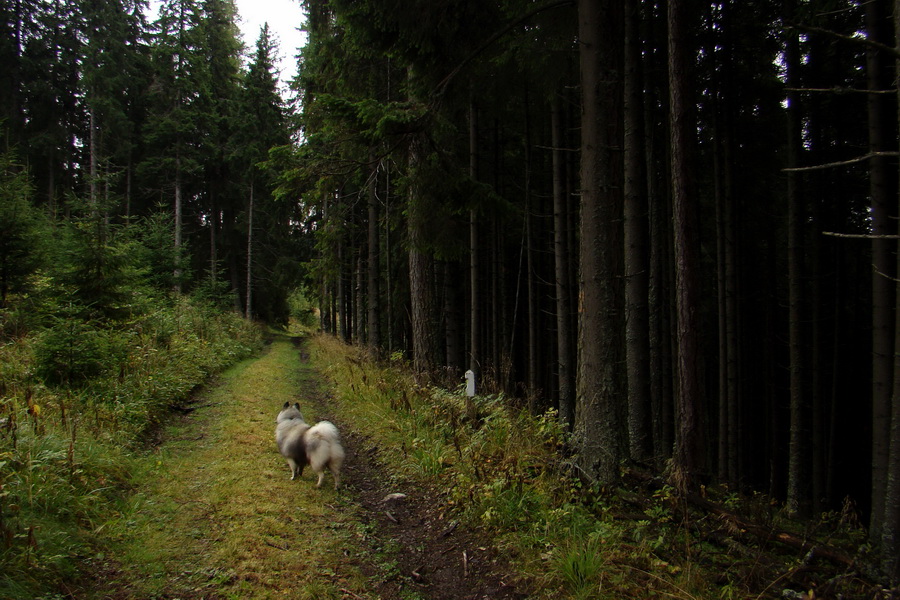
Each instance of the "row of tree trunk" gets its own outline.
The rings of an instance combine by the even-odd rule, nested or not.
[[[406,70],[375,55],[344,57],[354,69],[365,63],[372,81],[406,78],[406,105],[426,108],[411,132],[362,142],[365,184],[349,176],[329,177],[314,193],[327,197],[332,213],[320,223],[335,248],[336,267],[322,282],[324,324],[377,351],[406,351],[419,371],[454,380],[467,368],[479,374],[480,390],[506,392],[534,410],[554,409],[573,432],[581,475],[602,484],[615,484],[624,460],[667,469],[672,481],[686,491],[708,482],[767,490],[799,515],[836,506],[848,495],[855,499],[892,570],[900,502],[898,383],[895,367],[897,241],[896,92],[891,92],[896,56],[891,2],[875,0],[861,10],[822,14],[806,4],[717,2],[701,10],[686,0],[661,3],[580,0],[550,3],[506,23],[484,7],[485,33],[476,41],[461,38],[458,65],[410,58]],[[373,0],[365,8],[322,2],[323,14],[343,16],[341,36],[429,52],[440,46],[404,34],[404,23],[391,21],[394,37],[387,41],[358,16],[385,8]],[[377,85],[327,90],[344,98],[374,97],[392,108],[400,99]],[[343,115],[316,124],[356,136],[366,128]],[[468,2],[447,0],[431,7],[435,14],[465,13]],[[560,53],[560,63],[527,49],[531,43]],[[325,28],[311,38],[310,52],[338,30]],[[858,161],[853,148],[868,144],[870,153]],[[353,208],[365,195],[367,211]],[[422,7],[409,0],[410,15]]]

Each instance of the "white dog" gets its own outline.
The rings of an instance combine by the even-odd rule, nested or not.
[[[291,481],[301,476],[304,468],[308,463],[318,476],[317,487],[321,487],[324,479],[324,471],[326,467],[332,473],[336,490],[340,482],[340,471],[345,455],[337,428],[327,420],[310,427],[304,420],[297,402],[292,406],[287,401],[277,417],[275,435],[279,451],[286,459],[291,471]]]

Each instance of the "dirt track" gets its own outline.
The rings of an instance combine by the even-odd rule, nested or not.
[[[146,460],[148,474],[136,480],[131,505],[116,521],[100,528],[109,539],[95,557],[86,557],[82,576],[64,597],[88,600],[120,600],[145,599],[216,600],[228,598],[344,598],[356,600],[469,600],[526,598],[516,588],[509,568],[501,562],[484,536],[444,514],[440,492],[398,481],[380,460],[376,442],[346,424],[323,376],[312,368],[302,339],[280,337],[259,357],[236,366],[173,413],[155,437]],[[335,494],[328,476],[322,489],[315,489],[315,475],[307,468],[300,481],[290,481],[288,468],[276,449],[273,436],[275,415],[284,401],[299,401],[310,421],[328,419],[340,428],[346,451],[341,490]]]
[[[300,397],[316,398],[323,417],[335,423],[342,432],[347,453],[343,479],[347,492],[359,506],[362,520],[373,528],[369,542],[375,550],[396,548],[397,574],[379,582],[373,596],[388,600],[408,598],[413,591],[420,597],[435,600],[517,599],[528,597],[516,589],[507,564],[503,564],[485,537],[443,514],[439,499],[441,491],[393,483],[389,468],[378,460],[378,446],[361,432],[354,431],[342,423],[336,403],[315,380],[304,379],[307,385]],[[310,368],[307,354],[298,339],[302,368]],[[377,574],[369,573],[376,580]]]

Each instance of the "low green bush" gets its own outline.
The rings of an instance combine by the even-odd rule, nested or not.
[[[35,374],[50,386],[79,386],[93,379],[112,372],[117,372],[128,353],[125,336],[112,329],[106,329],[76,318],[60,318],[49,328],[39,335],[34,346]]]
[[[261,329],[230,311],[221,311],[183,296],[151,303],[152,309],[126,322],[104,323],[65,313],[51,320],[48,328],[0,343],[0,479],[0,598],[35,598],[58,591],[60,583],[75,578],[79,563],[96,552],[97,533],[129,491],[135,452],[140,451],[144,434],[211,376],[262,347]]]

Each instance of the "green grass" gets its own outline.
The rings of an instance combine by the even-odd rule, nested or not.
[[[47,336],[37,331],[11,339],[0,338],[0,598],[49,598],[59,592],[66,593],[92,556],[106,553],[96,550],[106,532],[107,524],[133,489],[133,473],[142,467],[132,452],[142,438],[171,406],[187,399],[191,391],[240,356],[246,356],[261,345],[261,330],[234,314],[218,312],[181,298],[154,306],[154,310],[107,330],[91,324],[92,332],[110,348],[78,349],[82,354],[96,350],[105,367],[67,386],[40,377],[40,365],[64,345],[58,338],[49,345]]]
[[[590,598],[600,586],[610,555],[599,536],[591,536],[584,538],[577,538],[568,543],[563,544],[556,549],[553,559],[553,566],[560,574],[566,591],[574,598]]]
[[[683,598],[757,597],[798,565],[798,558],[742,543],[743,557],[694,535],[702,527],[721,535],[728,527],[706,516],[692,516],[669,487],[639,498],[636,491],[588,489],[567,473],[561,451],[567,441],[553,413],[535,416],[502,397],[479,397],[468,407],[461,389],[447,391],[419,384],[404,362],[372,363],[362,351],[320,334],[307,342],[313,364],[302,363],[291,339],[280,335],[259,357],[238,363],[183,407],[189,414],[168,416],[157,446],[138,452],[115,442],[123,435],[106,429],[118,423],[131,432],[131,423],[114,418],[116,402],[85,403],[79,416],[77,400],[41,389],[29,398],[29,409],[0,397],[0,443],[0,512],[0,597],[55,599],[57,593],[80,598],[322,598],[371,597],[372,584],[397,578],[399,546],[389,540],[373,545],[373,530],[349,495],[317,487],[311,471],[294,483],[274,444],[274,418],[284,402],[298,401],[310,422],[320,419],[318,399],[329,392],[336,403],[328,408],[349,428],[365,434],[393,477],[419,486],[443,515],[489,533],[532,598]],[[15,384],[7,389],[20,398]]]
[[[759,569],[755,555],[743,560],[720,547],[709,547],[693,536],[691,518],[711,529],[719,527],[706,516],[691,516],[668,487],[644,498],[631,491],[588,489],[564,465],[561,449],[569,442],[558,425],[555,413],[534,416],[502,396],[476,397],[473,407],[467,407],[462,388],[449,391],[420,385],[404,362],[373,363],[361,349],[347,346],[328,336],[320,335],[312,340],[313,362],[331,379],[342,420],[370,434],[382,458],[398,476],[431,490],[432,501],[441,511],[489,533],[533,598],[609,599],[654,597],[684,599],[732,597],[754,597],[781,574],[770,567],[779,563],[767,556],[767,568],[752,579],[744,574]]]
[[[275,449],[273,433],[275,416],[285,401],[296,401],[303,379],[312,376],[307,370],[298,369],[297,352],[287,339],[278,339],[260,359],[249,360],[226,372],[215,387],[197,397],[198,407],[190,417],[168,428],[161,449],[142,460],[144,471],[136,484],[140,490],[127,509],[109,528],[118,539],[109,553],[117,558],[113,566],[125,578],[132,597],[175,596],[201,590],[232,598],[339,598],[341,588],[359,592],[366,585],[353,556],[358,555],[352,507],[330,487],[315,488],[313,474],[308,470],[301,481],[290,481],[288,467]],[[300,398],[306,417],[315,421],[315,407]]]

